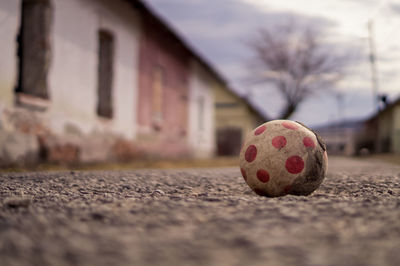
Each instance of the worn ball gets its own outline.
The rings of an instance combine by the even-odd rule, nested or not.
[[[263,124],[252,131],[247,137],[240,153],[240,168],[243,178],[252,190],[257,194],[262,196],[273,197],[283,196],[288,194],[297,195],[309,195],[320,186],[326,174],[328,161],[326,149],[325,145],[321,138],[314,132],[298,122],[287,120],[274,120]]]

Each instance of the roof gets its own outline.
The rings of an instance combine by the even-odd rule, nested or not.
[[[267,121],[271,120],[260,108],[253,103],[252,104],[251,100],[244,96],[242,96],[236,92],[236,91],[231,88],[227,86],[226,85],[225,90],[233,95],[233,96],[239,100],[243,101],[249,109],[249,110],[257,115],[261,118],[261,120]]]
[[[258,115],[261,119],[265,121],[265,122],[268,121],[273,120],[265,114],[257,105],[253,103],[246,97],[239,96],[239,95],[234,92],[233,93],[235,94],[241,99],[245,101],[246,104],[250,110],[252,112]]]
[[[397,99],[392,102],[389,103],[381,109],[375,112],[372,116],[365,120],[367,121],[371,121],[375,119],[380,115],[388,112],[395,107],[395,106],[400,105],[400,97],[397,98]]]
[[[170,34],[173,39],[178,43],[196,60],[208,71],[212,74],[213,77],[225,87],[225,89],[234,95],[238,98],[244,101],[250,110],[265,120],[269,120],[265,114],[257,107],[246,98],[239,95],[236,91],[229,87],[227,82],[223,76],[213,67],[211,63],[207,62],[201,54],[185,40],[185,38],[178,34],[168,22],[163,19],[142,0],[127,0],[137,9],[145,15],[150,17],[160,27]]]
[[[201,54],[185,40],[185,38],[178,34],[168,22],[163,19],[153,10],[144,2],[141,0],[127,0],[137,9],[143,14],[150,17],[158,26],[164,30],[179,44],[196,60],[216,78],[217,80],[227,86],[227,83],[225,79],[204,57],[200,55]]]
[[[312,127],[313,129],[314,130],[318,132],[323,131],[337,130],[350,129],[356,129],[363,125],[364,120],[360,119],[349,119],[351,120],[346,120],[338,121],[331,123],[326,124],[318,126]]]

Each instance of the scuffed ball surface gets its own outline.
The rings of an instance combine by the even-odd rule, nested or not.
[[[283,196],[287,194],[300,195],[309,195],[321,184],[326,174],[327,166],[327,155],[325,146],[321,139],[314,132],[297,122],[286,120],[273,120],[261,125],[251,132],[247,138],[240,153],[240,168],[243,178],[252,190],[259,195],[271,197]]]

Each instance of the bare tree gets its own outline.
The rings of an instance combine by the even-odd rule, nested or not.
[[[279,118],[284,119],[288,118],[294,113],[301,102],[318,90],[330,87],[342,77],[344,67],[347,61],[345,56],[341,56],[334,52],[333,47],[326,44],[321,40],[322,32],[308,26],[301,26],[292,21],[271,29],[267,28],[259,30],[258,35],[248,43],[254,54],[254,61],[255,65],[251,70],[252,78],[259,82],[272,84],[284,98],[285,104],[280,114]]]

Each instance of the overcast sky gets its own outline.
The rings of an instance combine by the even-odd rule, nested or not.
[[[270,116],[276,116],[279,112],[282,103],[278,93],[253,84],[248,81],[249,71],[248,64],[253,54],[244,43],[256,33],[257,29],[281,23],[290,17],[296,17],[298,21],[321,26],[326,34],[326,41],[349,49],[359,60],[352,64],[345,79],[339,83],[335,89],[330,91],[322,90],[304,102],[292,118],[310,125],[317,125],[331,122],[339,119],[366,118],[374,113],[371,82],[371,73],[368,58],[368,41],[367,20],[372,19],[374,23],[374,29],[378,59],[379,93],[388,93],[392,100],[399,96],[400,88],[400,26],[400,1],[360,0],[287,0],[282,1],[270,0],[147,0],[145,1],[209,62],[227,79],[230,85],[242,95],[249,95],[253,102]],[[338,91],[342,100],[338,101]]]

